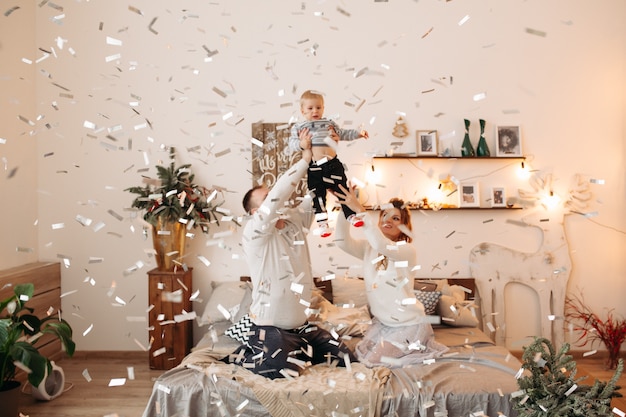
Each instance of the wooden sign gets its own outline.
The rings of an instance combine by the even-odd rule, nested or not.
[[[295,163],[301,159],[301,152],[294,152],[289,149],[288,142],[291,124],[287,123],[252,123],[252,137],[260,143],[252,145],[252,164],[253,186],[262,184],[271,189],[280,175],[284,173]],[[295,191],[291,198],[294,199],[302,196],[307,192],[306,175],[296,187]]]

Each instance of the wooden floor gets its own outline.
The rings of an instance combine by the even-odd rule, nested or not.
[[[34,399],[29,391],[30,387],[24,389],[25,394],[21,394],[20,411],[24,416],[37,417],[79,416],[84,417],[141,417],[151,392],[154,380],[165,371],[150,370],[148,363],[148,352],[77,352],[73,358],[60,360],[57,364],[62,367],[66,381],[66,392],[52,401],[39,401]],[[110,381],[115,378],[127,378],[123,386],[109,386]],[[129,366],[135,379],[129,380]],[[90,378],[90,382],[85,378],[84,373]]]
[[[66,392],[52,401],[35,401],[31,395],[22,394],[20,410],[24,416],[37,417],[79,416],[84,417],[141,417],[152,389],[154,380],[165,371],[149,370],[147,352],[80,352],[70,359],[64,359],[58,363],[63,369],[66,379]],[[596,378],[606,382],[614,373],[604,369],[604,360],[600,357],[577,358],[578,376],[592,375],[581,383],[592,384]],[[626,413],[626,398],[613,399],[612,406]],[[128,378],[123,386],[108,387],[112,378]],[[626,376],[622,375],[620,382],[622,394],[626,395]],[[129,366],[134,374],[134,380],[129,380]],[[83,374],[86,370],[91,379],[89,383]]]

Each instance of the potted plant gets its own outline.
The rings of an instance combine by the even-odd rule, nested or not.
[[[28,372],[28,382],[38,388],[46,376],[52,374],[52,362],[40,353],[37,346],[37,342],[43,334],[49,334],[59,339],[66,354],[71,357],[75,350],[75,344],[72,339],[72,329],[70,325],[56,314],[50,315],[42,319],[33,314],[33,309],[26,306],[27,302],[33,297],[35,286],[31,283],[15,285],[13,296],[0,301],[0,393],[19,387],[21,383],[15,379],[18,368]],[[10,397],[19,398],[17,394],[11,392]],[[5,414],[13,416],[17,415],[17,410],[11,414]],[[0,401],[3,405],[5,408],[5,401]],[[17,401],[14,405],[17,409]]]
[[[143,177],[143,186],[130,187],[124,190],[138,195],[133,201],[132,207],[144,212],[143,219],[152,226],[153,241],[156,253],[157,265],[160,270],[171,270],[180,260],[184,254],[185,238],[188,230],[200,227],[203,233],[208,233],[210,223],[214,222],[220,224],[217,216],[218,208],[223,202],[214,202],[218,191],[201,186],[194,183],[195,176],[191,171],[191,164],[175,165],[175,148],[170,148],[170,162],[169,166],[156,165],[158,179]]]
[[[620,356],[621,347],[626,339],[626,319],[619,317],[614,314],[614,309],[609,309],[606,314],[606,319],[602,319],[598,314],[594,313],[591,309],[584,301],[582,294],[579,296],[573,296],[567,297],[565,301],[566,309],[566,318],[572,326],[572,330],[581,332],[576,342],[578,346],[584,346],[588,343],[593,347],[600,342],[606,347],[608,355],[606,366],[607,369],[616,369]]]

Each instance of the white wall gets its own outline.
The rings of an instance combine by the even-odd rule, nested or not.
[[[443,139],[458,146],[463,138],[463,118],[472,119],[471,134],[474,144],[478,139],[478,118],[486,119],[489,142],[493,150],[493,129],[496,124],[516,124],[522,127],[523,149],[534,169],[553,173],[555,192],[566,198],[571,179],[578,173],[607,182],[593,187],[595,217],[569,216],[565,224],[574,262],[569,289],[584,288],[586,299],[597,311],[608,305],[625,315],[622,297],[625,292],[624,230],[625,170],[626,30],[621,23],[626,7],[620,0],[596,2],[570,1],[359,2],[355,0],[318,2],[254,1],[202,2],[137,1],[132,4],[116,1],[67,2],[60,11],[48,4],[35,8],[36,44],[2,62],[1,87],[15,82],[15,72],[37,79],[36,110],[28,112],[36,130],[38,183],[25,188],[39,208],[35,214],[20,210],[15,216],[21,224],[31,225],[37,216],[37,257],[42,260],[68,260],[63,272],[63,292],[78,291],[62,299],[65,312],[74,325],[80,350],[128,350],[147,344],[146,322],[132,321],[147,314],[147,273],[155,264],[145,252],[152,244],[141,236],[141,222],[128,211],[133,196],[122,190],[140,183],[141,175],[155,176],[154,167],[168,156],[163,147],[176,146],[182,163],[193,162],[198,183],[225,187],[225,207],[241,215],[240,200],[252,183],[250,171],[250,124],[257,121],[280,122],[298,114],[297,98],[305,88],[325,91],[327,115],[337,115],[347,128],[362,125],[372,134],[369,140],[341,146],[339,155],[349,168],[349,175],[364,178],[373,153],[386,151],[395,139],[391,134],[398,114],[404,114],[410,130],[437,129]],[[525,216],[523,211],[415,212],[417,243],[423,276],[469,276],[468,253],[477,242],[490,241],[529,251],[536,250],[540,237],[505,222]],[[443,162],[403,165],[380,161],[383,183],[369,188],[381,201],[395,194],[412,200],[424,193],[417,185],[451,172],[463,180],[475,176],[485,191],[490,185],[506,185],[510,193],[530,186],[514,177],[513,166],[494,172],[500,162]],[[212,280],[234,280],[248,272],[240,259],[239,234],[218,241],[200,234],[189,244],[188,264],[194,267],[194,286],[206,301]],[[342,273],[357,261],[336,251],[331,242],[311,236],[315,274]],[[520,305],[508,326],[510,347],[537,330],[531,309]],[[2,266],[31,262],[33,254],[15,252],[15,246],[34,246],[31,240],[21,244],[12,232],[2,243]],[[0,134],[13,144],[24,139],[19,133],[28,130],[16,118],[20,110],[11,107],[0,116],[11,131]],[[0,147],[10,161],[32,159],[32,151]],[[36,61],[44,54],[39,48],[55,53],[31,66],[19,62],[22,55]],[[105,227],[82,226],[76,216],[88,218]],[[518,289],[511,297],[522,301],[533,297]],[[145,266],[130,275],[124,272],[139,262]],[[2,36],[3,42],[15,48],[15,37]],[[199,254],[212,261],[208,268],[196,259]],[[212,228],[211,233],[227,231],[227,225]],[[3,19],[15,23],[18,12]],[[32,25],[24,25],[24,32],[32,36]],[[486,99],[475,101],[473,97],[482,92]],[[3,194],[9,182],[2,179]],[[114,302],[117,295],[126,305]]]
[[[37,135],[45,120],[34,125],[37,119],[35,94],[36,74],[34,66],[23,62],[23,60],[35,60],[34,2],[29,2],[12,11],[13,6],[4,8],[0,26],[0,192],[3,197],[0,220],[0,268],[9,268],[24,263],[37,261],[38,256],[37,236],[38,232],[37,147]]]

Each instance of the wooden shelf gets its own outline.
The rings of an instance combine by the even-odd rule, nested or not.
[[[413,207],[409,207],[409,210],[437,211],[443,211],[466,210],[520,210],[524,207],[513,206],[515,207],[453,207],[441,208],[437,210],[426,208]],[[365,206],[366,210],[375,211],[381,209],[378,207],[368,206],[370,207],[366,207]]]
[[[453,156],[449,157],[439,156],[434,156],[400,155],[378,155],[373,157],[375,159],[427,159],[450,160],[491,160],[523,160],[527,159],[523,156],[499,156],[477,157],[479,156],[471,157]]]
[[[526,158],[523,156],[490,156],[482,157],[478,156],[470,157],[454,156],[448,157],[433,155],[393,154],[395,155],[375,155],[372,159],[381,160],[387,159],[390,160],[427,160],[431,161],[436,160],[461,161],[465,162],[488,161],[498,161],[505,162],[504,167],[515,165],[511,162],[521,161],[522,167]],[[409,206],[409,210],[439,211],[444,210],[448,211],[453,210],[519,210],[523,208],[518,206],[508,207],[449,207],[437,209],[425,208],[418,207],[414,201],[413,206]],[[377,210],[378,208],[369,206],[366,210]],[[453,200],[448,202],[454,203]],[[371,165],[373,170],[374,165]],[[465,165],[466,167],[471,165]]]

